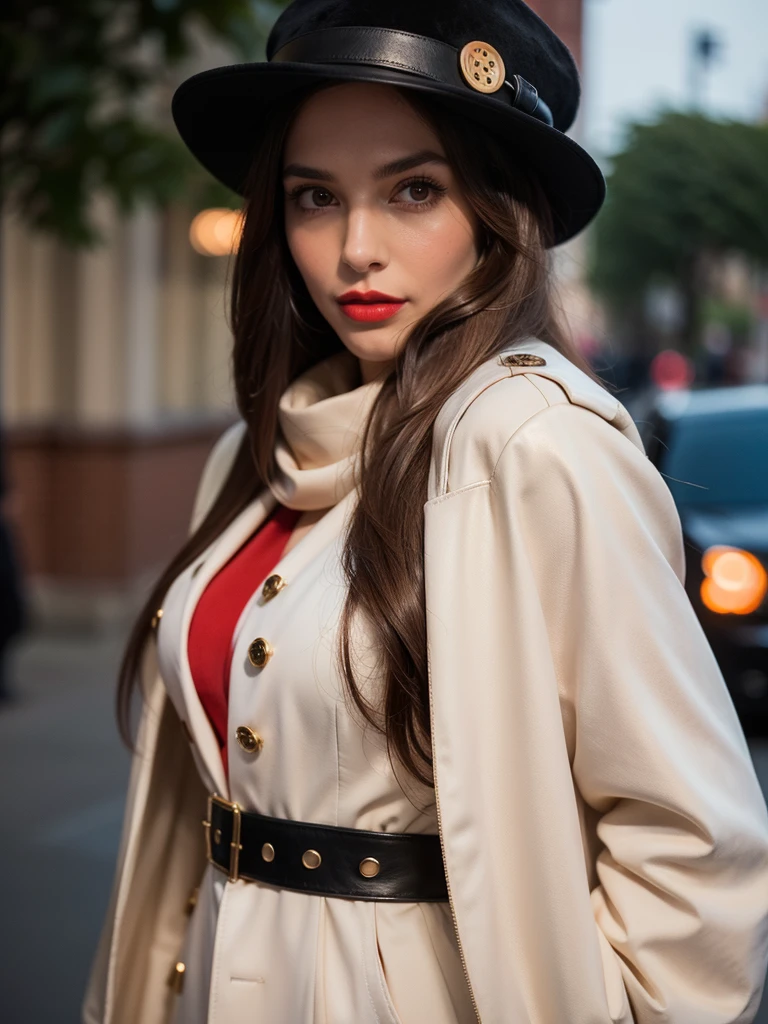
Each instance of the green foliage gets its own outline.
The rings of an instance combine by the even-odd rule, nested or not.
[[[743,303],[723,300],[712,297],[708,297],[704,300],[702,308],[702,318],[705,323],[715,323],[727,327],[734,338],[745,338],[753,327],[756,319],[755,311],[749,306]]]
[[[125,213],[141,201],[162,204],[182,196],[193,204],[239,205],[240,199],[203,172],[174,133],[169,116],[172,68],[193,52],[189,29],[195,25],[208,37],[228,45],[237,60],[261,59],[264,38],[282,3],[239,0],[6,0],[0,24],[0,203],[9,205],[31,225],[73,244],[90,244],[100,237],[88,215],[90,196],[101,189],[112,195]]]
[[[735,249],[764,264],[768,263],[768,125],[711,119],[699,114],[665,111],[654,124],[632,124],[624,151],[615,156],[608,180],[608,195],[604,209],[596,220],[592,242],[590,275],[592,286],[617,308],[629,306],[655,281],[679,282],[683,291],[690,290],[693,269],[701,252],[717,253]]]

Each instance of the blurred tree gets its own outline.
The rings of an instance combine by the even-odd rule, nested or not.
[[[682,298],[683,312],[680,343],[691,354],[698,340],[702,303],[706,293],[708,259],[726,251],[738,250],[762,266],[768,264],[768,125],[716,120],[701,115],[667,111],[653,124],[631,124],[626,148],[613,159],[605,207],[596,221],[592,239],[589,276],[596,291],[602,295],[613,312],[623,317],[637,317],[650,285],[674,283]]]
[[[51,233],[70,244],[90,244],[100,237],[87,212],[91,195],[99,190],[110,194],[124,213],[142,200],[162,204],[183,194],[196,205],[239,205],[239,198],[210,179],[190,156],[170,125],[166,90],[158,88],[169,82],[169,69],[195,51],[189,29],[196,26],[210,39],[227,44],[240,60],[259,59],[266,34],[284,0],[18,0],[5,0],[0,18],[0,205],[9,205],[31,226]]]

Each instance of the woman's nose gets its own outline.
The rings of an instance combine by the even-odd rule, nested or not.
[[[342,250],[342,260],[358,273],[363,273],[373,265],[385,266],[388,259],[386,241],[384,235],[385,230],[380,218],[370,209],[359,208],[350,212],[347,219]]]

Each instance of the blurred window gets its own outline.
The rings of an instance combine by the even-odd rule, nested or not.
[[[743,412],[723,413],[715,416],[682,418],[675,424],[661,470],[677,504],[691,506],[734,504],[768,504],[768,410],[748,410]]]

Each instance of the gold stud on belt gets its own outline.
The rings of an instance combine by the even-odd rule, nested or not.
[[[302,856],[302,864],[308,869],[314,869],[320,866],[322,859],[320,853],[315,850],[311,849],[304,852]]]

